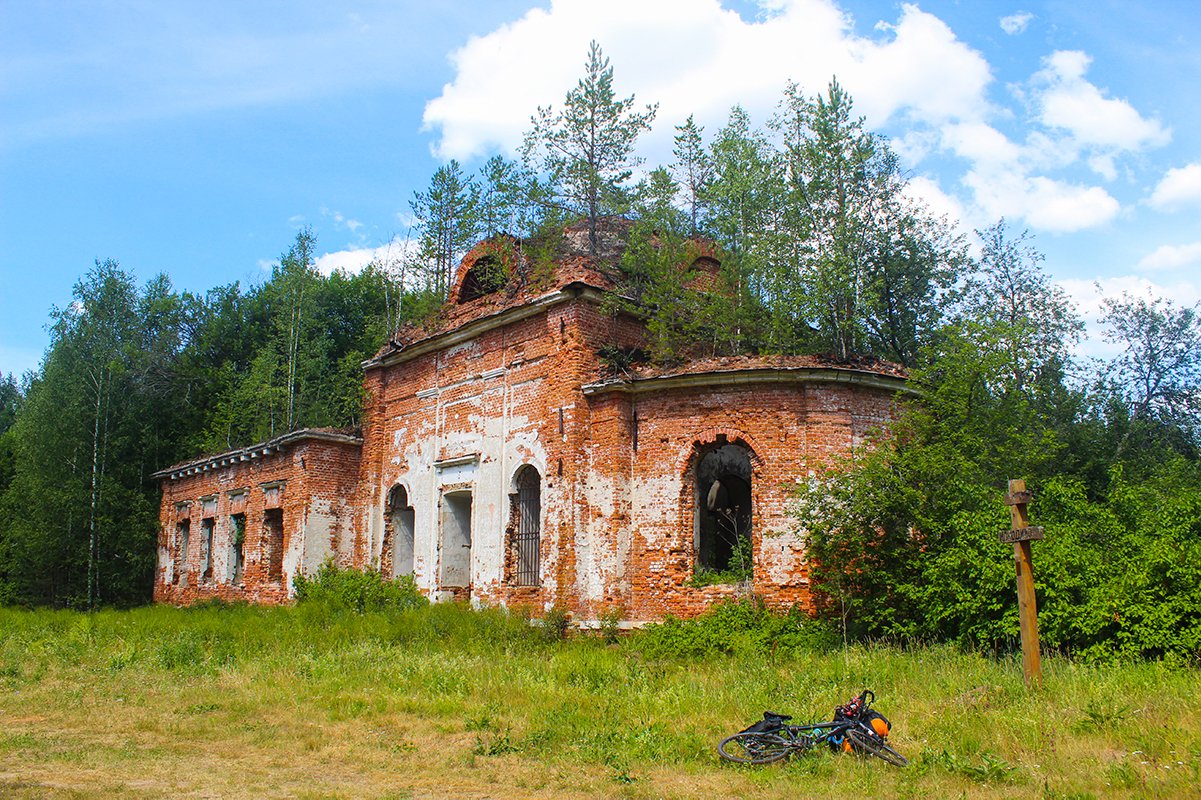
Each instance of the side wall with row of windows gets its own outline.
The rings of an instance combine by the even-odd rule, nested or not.
[[[273,603],[286,601],[295,574],[313,571],[328,557],[344,565],[357,564],[362,545],[356,541],[352,526],[359,467],[359,438],[343,436],[337,441],[322,441],[299,432],[263,445],[178,467],[169,480],[163,480],[164,493],[160,511],[159,560],[154,589],[155,601],[183,604],[211,598]]]

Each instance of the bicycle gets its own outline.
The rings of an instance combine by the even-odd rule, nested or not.
[[[859,696],[836,708],[834,721],[799,725],[787,725],[792,716],[764,711],[764,718],[745,730],[727,737],[718,744],[718,752],[723,759],[738,764],[768,764],[786,759],[795,753],[805,753],[817,746],[825,744],[838,751],[873,755],[899,767],[909,766],[909,761],[885,742],[891,728],[887,718],[870,708],[876,696],[869,690],[864,690]]]

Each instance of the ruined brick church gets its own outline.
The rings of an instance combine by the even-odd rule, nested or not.
[[[578,227],[567,231],[567,253],[540,270],[530,266],[507,236],[484,241],[463,259],[436,329],[408,329],[363,364],[365,397],[361,429],[308,429],[171,467],[155,475],[163,489],[154,596],[159,602],[188,603],[208,598],[286,603],[296,574],[311,574],[325,561],[412,578],[430,600],[460,600],[542,610],[559,603],[585,626],[615,611],[628,624],[698,613],[719,600],[758,594],[774,606],[811,605],[804,545],[787,510],[793,485],[857,445],[889,418],[905,375],[888,363],[841,364],[814,357],[748,357],[693,360],[671,369],[644,365],[615,370],[600,354],[646,345],[645,320],[601,308],[614,283],[586,252],[587,232]],[[717,255],[708,251],[693,262],[698,275],[716,277]]]

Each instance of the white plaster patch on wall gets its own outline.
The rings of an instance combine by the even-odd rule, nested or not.
[[[673,530],[680,513],[680,494],[683,488],[681,477],[669,474],[655,479],[646,479],[633,482],[630,493],[633,513],[637,516],[639,527],[648,526],[661,532],[652,538],[648,537],[648,543],[662,544],[668,538],[661,533],[665,530]]]
[[[408,426],[400,426],[393,432],[392,439],[392,446],[391,448],[394,452],[400,450],[402,441],[404,441],[408,432]]]
[[[602,518],[611,518],[618,513],[618,498],[624,496],[629,486],[629,482],[623,478],[616,478],[601,474],[593,470],[590,475],[585,485],[588,505],[599,513]]]
[[[438,500],[434,469],[438,441],[431,426],[422,426],[425,435],[411,439],[405,449],[402,464],[407,470],[410,492],[409,501],[414,510],[414,579],[418,587],[431,595],[437,589],[438,521]]]
[[[757,570],[762,570],[762,575],[770,582],[782,585],[794,583],[799,579],[805,563],[806,551],[802,536],[794,531],[766,532],[761,539],[759,559],[756,565]]]
[[[312,508],[306,514],[303,536],[303,550],[300,556],[299,569],[305,574],[314,574],[323,562],[332,555],[331,545],[336,529],[337,517],[328,511]]]
[[[584,489],[588,508],[598,511],[599,515],[591,515],[584,525],[589,542],[587,559],[581,559],[579,566],[578,588],[581,598],[591,603],[602,603],[610,588],[623,595],[628,593],[628,577],[625,573],[625,567],[628,563],[630,532],[628,518],[614,536],[614,518],[619,512],[618,497],[624,496],[630,483],[623,478],[614,478],[593,472]]]
[[[174,561],[170,555],[170,547],[158,547],[158,564],[160,568],[164,570],[164,585],[171,585],[174,575]]]

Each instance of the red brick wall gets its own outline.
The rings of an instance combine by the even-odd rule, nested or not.
[[[787,510],[794,485],[814,468],[848,452],[855,438],[886,420],[892,409],[891,395],[887,391],[844,384],[796,383],[739,387],[705,387],[701,378],[695,386],[633,395],[603,395],[593,402],[593,465],[597,473],[619,473],[627,456],[630,493],[626,503],[614,503],[611,514],[594,514],[596,529],[620,553],[627,539],[631,550],[627,591],[612,593],[634,620],[657,619],[668,613],[688,617],[706,609],[714,600],[742,596],[751,590],[775,606],[809,605],[808,576],[803,557],[803,543]],[[693,528],[695,463],[702,447],[723,442],[741,444],[751,455],[754,564],[753,585],[690,586],[696,557]],[[633,453],[633,415],[637,414],[637,453]],[[583,610],[593,615],[602,609]]]
[[[376,545],[383,541],[385,500],[392,485],[403,484],[417,515],[417,583],[437,597],[439,585],[440,534],[438,461],[479,455],[468,480],[474,503],[473,554],[477,561],[470,596],[479,602],[547,606],[558,601],[589,620],[616,607],[636,621],[697,613],[716,600],[756,592],[778,607],[810,602],[802,546],[787,511],[792,485],[815,465],[827,464],[890,416],[891,390],[840,383],[770,382],[733,388],[707,387],[702,379],[691,387],[629,394],[613,392],[585,396],[582,386],[601,375],[597,350],[606,345],[635,346],[643,343],[642,325],[629,317],[611,318],[584,297],[553,305],[532,317],[484,332],[476,338],[368,372],[367,386],[384,397],[374,405],[386,420],[365,425],[364,478]],[[715,442],[720,435],[745,444],[755,457],[753,492],[755,554],[761,563],[750,586],[689,586],[694,567],[692,462],[695,448]],[[509,480],[523,462],[535,465],[542,477],[542,586],[535,588],[505,585]]]

